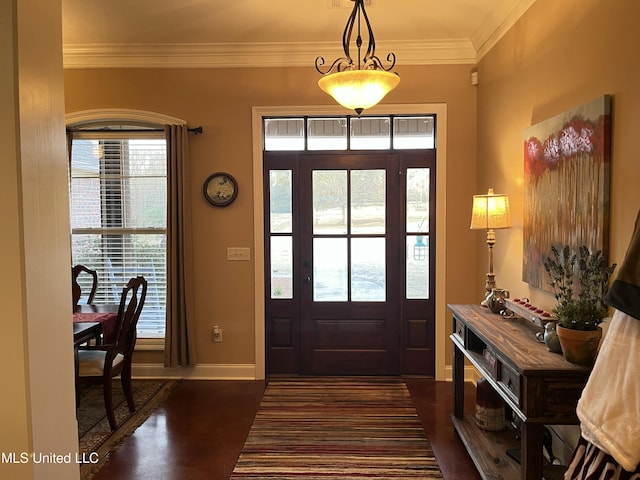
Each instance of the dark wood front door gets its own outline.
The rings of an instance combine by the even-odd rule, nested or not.
[[[397,203],[396,158],[392,155],[341,155],[317,155],[302,161],[300,168],[300,207],[302,215],[300,253],[303,264],[301,298],[301,365],[303,373],[318,374],[396,374],[400,372],[399,351],[400,325],[398,311],[398,295],[393,291],[399,265],[394,256],[398,250],[398,236],[390,233],[397,231]]]
[[[299,153],[265,153],[266,283],[266,312],[267,372],[321,375],[387,375],[410,374],[434,375],[434,320],[432,272],[434,245],[428,241],[433,237],[435,154],[431,152],[384,152]]]

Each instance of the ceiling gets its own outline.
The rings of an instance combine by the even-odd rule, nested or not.
[[[349,0],[62,0],[64,61],[67,68],[102,67],[196,67],[297,66],[313,65],[316,56],[321,55],[331,61],[341,53],[342,34],[354,2]],[[365,7],[375,35],[378,56],[384,59],[389,51],[396,53],[398,65],[411,64],[476,63],[536,0],[365,0]]]

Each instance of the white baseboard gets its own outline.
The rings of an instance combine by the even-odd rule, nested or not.
[[[135,363],[132,367],[132,376],[135,378],[164,378],[179,379],[202,380],[256,380],[256,367],[252,364],[210,364],[198,365],[194,367],[165,367],[161,364],[147,364]]]

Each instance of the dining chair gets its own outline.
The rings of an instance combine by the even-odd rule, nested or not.
[[[132,357],[137,337],[136,332],[137,323],[144,305],[147,289],[147,281],[142,275],[130,279],[122,291],[119,305],[115,339],[114,343],[108,344],[83,346],[78,349],[78,374],[76,388],[77,401],[80,401],[80,384],[103,384],[103,390],[105,407],[110,426],[113,431],[117,428],[113,405],[112,390],[113,378],[120,375],[122,388],[130,411],[135,412],[135,406],[131,386],[131,375]]]
[[[98,287],[98,276],[96,270],[90,269],[83,265],[79,264],[72,267],[72,291],[73,307],[77,306],[81,298],[82,290],[79,282],[78,281],[78,277],[83,273],[89,274],[92,278],[92,283],[87,300],[87,304],[92,304]]]

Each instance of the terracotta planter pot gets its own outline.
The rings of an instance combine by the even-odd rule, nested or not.
[[[558,323],[556,330],[562,349],[563,356],[568,361],[575,364],[586,367],[592,367],[595,361],[600,341],[602,337],[602,330],[599,328],[593,331],[589,331],[575,330],[564,327]]]

